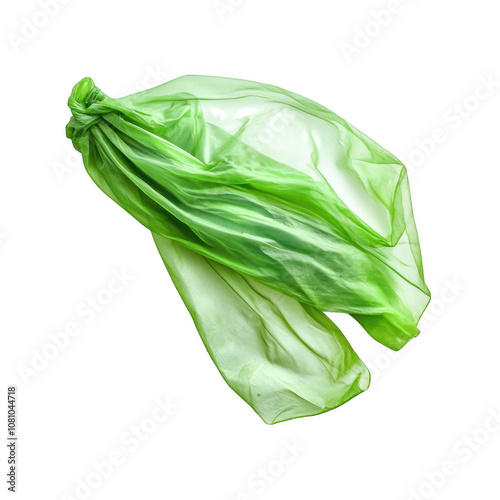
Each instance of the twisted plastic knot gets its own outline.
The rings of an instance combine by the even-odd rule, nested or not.
[[[101,119],[103,108],[99,104],[106,96],[94,83],[91,78],[86,77],[75,85],[69,98],[68,103],[73,115],[66,128],[66,134],[69,139],[76,140],[85,134],[91,126]]]

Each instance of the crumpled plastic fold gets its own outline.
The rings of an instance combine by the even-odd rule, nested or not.
[[[158,251],[197,328],[207,350],[227,384],[256,411],[267,424],[321,413],[337,407],[368,388],[371,374],[340,331],[323,311],[351,314],[375,340],[397,351],[419,333],[417,324],[431,297],[424,280],[421,252],[413,214],[406,168],[398,159],[324,106],[276,86],[235,79],[204,76],[184,76],[142,92],[116,99],[108,97],[87,77],[75,85],[68,103],[73,115],[65,129],[75,148],[81,152],[87,172],[100,189],[152,232]]]

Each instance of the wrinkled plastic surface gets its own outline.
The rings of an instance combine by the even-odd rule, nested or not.
[[[336,326],[322,311],[349,313],[374,339],[393,349],[399,349],[419,333],[417,323],[431,296],[424,280],[419,243],[413,216],[406,169],[398,159],[325,107],[303,97],[271,85],[219,77],[185,76],[136,94],[114,100],[104,94],[87,77],[75,86],[68,103],[73,113],[66,133],[82,156],[89,175],[103,191],[151,231],[162,258],[197,327],[204,344],[226,382],[268,423],[321,413],[340,405],[369,387],[369,372]]]

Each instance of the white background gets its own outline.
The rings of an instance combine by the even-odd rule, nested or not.
[[[3,2],[2,21],[0,232],[0,323],[2,344],[1,435],[6,435],[6,390],[10,384],[18,387],[18,497],[22,500],[84,498],[78,481],[93,483],[88,498],[205,499],[209,500],[286,499],[399,500],[425,498],[456,499],[499,499],[500,428],[491,415],[500,413],[498,305],[498,218],[500,86],[492,84],[488,93],[481,80],[500,82],[498,7],[492,0],[457,1],[453,0],[349,1],[231,0],[161,1],[75,0],[56,3],[48,17],[37,0]],[[371,389],[340,408],[323,415],[268,426],[226,386],[209,357],[161,261],[149,232],[97,189],[64,135],[70,112],[65,103],[75,82],[89,75],[106,94],[116,98],[185,74],[209,74],[263,81],[295,91],[326,105],[408,163],[415,215],[421,240],[426,277],[434,298],[422,324],[423,333],[395,356],[371,339],[350,317],[332,315],[373,374]],[[81,329],[46,365],[27,376],[21,374],[50,343],[72,321]],[[89,297],[106,297],[108,281],[123,269],[133,278],[93,317],[83,314]],[[119,452],[123,461],[100,483],[92,462],[102,462]],[[177,407],[165,422],[154,424],[156,398],[169,398]],[[122,439],[142,423],[150,432],[136,450]],[[7,447],[1,446],[0,465],[5,479]],[[285,451],[286,443],[297,448],[296,457]],[[417,153],[419,140],[428,153]]]

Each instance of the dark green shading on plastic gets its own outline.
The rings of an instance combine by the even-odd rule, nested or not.
[[[399,349],[419,333],[417,323],[431,297],[424,280],[419,243],[413,216],[406,169],[399,160],[325,107],[303,97],[271,85],[220,77],[185,76],[131,96],[113,99],[102,93],[88,77],[75,86],[68,103],[73,113],[66,133],[82,156],[88,174],[105,193],[151,231],[162,258],[190,314],[209,353],[224,379],[268,424],[321,413],[341,405],[369,387],[369,372],[337,327],[322,311],[349,313],[375,339],[391,349]]]

